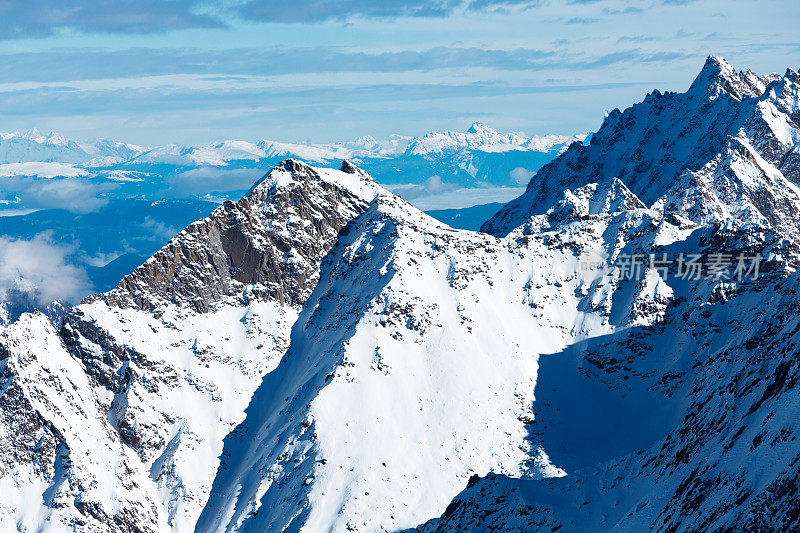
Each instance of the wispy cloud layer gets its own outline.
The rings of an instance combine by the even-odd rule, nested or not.
[[[606,109],[629,105],[651,89],[684,90],[709,54],[724,55],[735,65],[760,71],[783,70],[796,59],[796,32],[800,11],[792,0],[774,0],[775,16],[754,0],[742,0],[734,10],[721,0],[659,0],[646,4],[625,0],[572,0],[566,3],[543,0],[322,0],[287,2],[272,0],[33,0],[26,2],[0,3],[0,95],[0,131],[36,126],[84,139],[103,136],[141,143],[201,143],[225,137],[333,141],[361,135],[420,134],[429,129],[460,129],[479,117],[502,129],[521,129],[533,134],[586,132],[598,126]]]
[[[385,72],[432,71],[442,69],[481,68],[504,71],[574,71],[601,68],[623,62],[631,64],[655,61],[669,61],[693,56],[683,52],[654,52],[636,48],[623,49],[608,53],[575,55],[556,50],[525,48],[499,49],[472,47],[438,46],[426,49],[383,52],[351,51],[322,47],[305,48],[233,49],[219,51],[138,49],[102,51],[61,50],[57,51],[12,53],[3,55],[0,64],[0,81],[4,84],[27,81],[52,82],[167,75],[248,76],[279,76],[289,74],[352,72]],[[222,81],[236,81],[228,78]]]
[[[13,0],[0,2],[0,38],[10,39],[17,38],[45,37],[51,35],[61,28],[71,28],[89,32],[120,33],[147,33],[196,27],[217,27],[222,24],[217,17],[198,13],[198,2],[194,0],[104,0],[33,0],[19,1]]]
[[[381,1],[369,0],[317,0],[310,2],[287,2],[280,0],[253,0],[244,4],[238,14],[244,18],[268,22],[301,22],[331,20],[346,20],[354,17],[369,18],[420,17],[443,17],[458,12],[487,10],[491,11],[504,10],[523,7],[527,8],[539,5],[541,1],[531,0],[388,0]]]
[[[303,23],[334,20],[343,21],[354,18],[381,19],[402,17],[423,18],[441,18],[457,12],[494,11],[536,6],[539,2],[534,0],[316,0],[309,1],[259,0],[236,2],[222,0],[66,0],[0,1],[0,39],[47,37],[65,28],[91,33],[116,33],[137,34],[156,33],[170,30],[229,26],[231,20],[246,20],[262,22]]]

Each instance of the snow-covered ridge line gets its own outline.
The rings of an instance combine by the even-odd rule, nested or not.
[[[561,156],[541,168],[522,196],[507,205],[483,226],[483,230],[496,235],[505,235],[532,215],[544,213],[565,190],[591,183],[619,179],[648,206],[670,207],[692,220],[703,222],[732,218],[740,222],[767,222],[796,237],[800,237],[800,159],[797,148],[800,143],[800,85],[797,72],[789,68],[783,76],[775,74],[758,76],[749,71],[739,72],[721,58],[709,57],[693,84],[683,93],[653,91],[642,101],[623,111],[616,109],[609,113],[588,144],[575,143]]]

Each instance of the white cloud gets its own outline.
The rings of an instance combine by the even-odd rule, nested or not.
[[[74,303],[91,292],[91,285],[85,270],[68,262],[72,250],[66,246],[53,242],[48,234],[40,234],[29,240],[0,236],[0,298],[5,300],[10,293],[20,293],[25,295],[32,301],[39,305],[46,305],[54,301],[63,301]]]
[[[170,239],[180,232],[182,230],[177,227],[168,225],[149,216],[148,215],[140,225],[140,227],[150,234],[160,239]]]
[[[116,252],[106,253],[99,252],[93,255],[84,255],[81,259],[88,265],[94,267],[101,267],[105,266],[116,259],[123,254],[120,252],[114,251]]]
[[[34,209],[62,209],[76,213],[87,213],[95,211],[107,203],[108,199],[103,195],[118,187],[118,184],[102,183],[94,183],[88,179],[72,177],[52,179],[26,176],[14,176],[0,180],[0,196],[12,197],[27,208]]]
[[[430,178],[425,185],[407,184],[402,184],[387,186],[391,191],[422,210],[459,209],[488,203],[499,202],[505,203],[517,197],[524,192],[524,188],[516,187],[461,188],[451,184],[441,184],[439,188],[435,179],[432,184]]]
[[[441,176],[437,175],[434,175],[425,180],[423,187],[430,194],[439,194],[453,187],[449,186],[443,183]]]
[[[194,194],[200,195],[217,191],[226,191],[238,189],[245,190],[250,188],[266,171],[255,169],[224,169],[213,167],[201,167],[170,176],[167,179],[171,194],[178,196],[182,196]]]
[[[526,185],[535,174],[535,172],[521,167],[517,167],[510,171],[509,175],[517,184],[522,185]]]

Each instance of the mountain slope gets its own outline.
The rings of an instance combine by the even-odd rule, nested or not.
[[[248,400],[264,375],[273,369],[288,346],[289,329],[318,276],[318,264],[348,221],[366,208],[377,187],[362,171],[345,162],[342,171],[312,168],[291,159],[276,167],[238,203],[227,203],[202,220],[190,225],[109,293],[89,299],[66,318],[61,335],[95,381],[111,397],[105,407],[123,441],[135,450],[157,484],[168,523],[177,530],[191,530],[210,489],[224,436],[239,422]]]
[[[637,289],[655,296],[633,304],[626,326],[608,335],[591,338],[540,359],[534,406],[535,440],[568,475],[555,479],[528,481],[495,474],[471,480],[442,516],[417,528],[421,531],[547,530],[614,531],[767,531],[796,529],[800,515],[798,506],[796,398],[798,342],[796,176],[792,161],[798,140],[797,75],[790,69],[784,77],[737,73],[719,58],[710,58],[697,80],[684,95],[654,95],[622,113],[612,113],[589,146],[574,146],[532,180],[525,194],[501,210],[483,229],[510,236],[541,233],[543,217],[549,221],[566,206],[586,206],[576,190],[549,210],[546,203],[559,196],[558,187],[630,187],[642,202],[620,202],[630,214],[647,204],[659,224],[644,225],[626,236],[609,239],[626,247],[632,238],[649,240]],[[705,261],[718,257],[725,266],[715,274],[707,263],[699,280],[677,275],[676,267],[694,253]],[[756,275],[736,276],[737,259],[764,258]],[[594,217],[584,211],[565,210],[572,224],[591,224]],[[600,270],[623,271],[611,253],[599,260]],[[667,269],[648,267],[649,258],[666,258]],[[613,302],[624,301],[627,290],[615,287]],[[579,186],[596,179],[600,185]],[[664,223],[676,225],[666,233]]]
[[[726,231],[714,227],[697,229],[688,241],[655,250],[684,248],[709,253],[761,252],[767,258],[758,280],[732,281],[669,282],[673,295],[662,320],[650,327],[636,327],[574,345],[563,352],[542,358],[537,379],[535,418],[538,426],[538,440],[555,464],[566,469],[567,477],[533,482],[496,475],[472,480],[443,516],[420,527],[419,531],[520,531],[560,529],[588,531],[662,531],[792,530],[798,526],[798,461],[796,411],[798,320],[793,310],[798,307],[797,245],[766,234],[755,239],[746,232]]]
[[[140,527],[155,530],[191,530],[208,495],[224,436],[240,421],[248,401],[264,374],[276,366],[288,344],[289,328],[317,278],[318,263],[351,217],[366,209],[377,188],[369,177],[347,162],[340,171],[317,169],[289,160],[275,168],[238,203],[223,205],[207,218],[191,225],[108,294],[90,298],[67,315],[58,338],[43,318],[30,323],[28,336],[67,347],[59,352],[90,386],[77,395],[89,405],[97,404],[97,416],[106,421],[114,440],[95,439],[102,453],[132,458],[134,470],[143,471],[149,492],[143,503],[148,501],[153,513]],[[4,524],[40,524],[50,505],[47,483],[63,471],[77,479],[74,484],[89,483],[100,467],[84,472],[71,465],[50,468],[50,477],[31,487],[33,501],[45,499],[44,508],[34,504],[2,519]],[[110,516],[106,506],[131,510],[116,495],[94,496],[84,495],[93,507],[77,506],[50,518],[62,523],[88,523],[95,507]],[[83,453],[82,438],[69,434],[52,438]],[[18,419],[35,420],[32,408],[27,408],[2,428],[13,432]],[[31,372],[27,363],[4,390],[3,399],[8,399],[18,376]],[[5,483],[17,461],[3,456]],[[11,337],[0,342],[10,353],[19,348]],[[54,349],[31,343],[30,351]],[[122,524],[117,529],[134,531],[139,527]],[[57,383],[63,378],[56,374],[49,378]],[[17,324],[28,324],[25,315]],[[3,500],[13,509],[16,503]]]
[[[532,254],[516,254],[495,239],[443,227],[394,196],[379,196],[323,264],[324,275],[293,329],[291,345],[279,368],[267,377],[249,405],[247,420],[226,439],[225,460],[198,526],[205,530],[367,530],[406,528],[443,511],[451,496],[472,472],[502,471],[512,475],[542,476],[547,460],[528,447],[526,422],[535,378],[536,354],[561,346],[585,318],[566,302],[554,301],[541,316],[533,315],[523,294],[532,277],[544,284],[550,276],[549,260],[532,261]]]
[[[67,316],[60,337],[90,380],[113,429],[155,483],[160,515],[173,530],[191,529],[200,512],[200,528],[278,525],[371,529],[384,524],[408,527],[441,513],[470,473],[497,470],[515,475],[543,476],[551,470],[546,456],[529,447],[528,432],[537,354],[556,350],[607,320],[601,315],[576,311],[584,282],[571,274],[577,267],[572,254],[535,243],[526,250],[494,238],[447,228],[375,185],[360,170],[345,162],[342,172],[316,169],[290,160],[277,167],[238,204],[224,206],[186,230],[107,295],[91,298]],[[536,291],[552,295],[540,313],[531,313]],[[350,487],[337,495],[340,514],[322,494],[331,494],[331,487]],[[407,452],[412,442],[428,451],[416,458]],[[272,290],[270,274],[280,276],[280,290]],[[289,469],[279,466],[290,456],[299,466]],[[263,499],[274,512],[257,512]],[[358,438],[348,437],[351,427],[361,427]],[[364,411],[363,398],[372,398],[372,409]],[[252,272],[241,266],[256,257]]]
[[[0,333],[0,441],[3,451],[0,467],[0,523],[7,530],[37,530],[49,524],[53,527],[73,527],[77,530],[149,532],[164,531],[165,525],[159,509],[155,485],[134,454],[123,443],[105,415],[98,392],[78,361],[67,350],[46,317],[38,314],[26,315]]]

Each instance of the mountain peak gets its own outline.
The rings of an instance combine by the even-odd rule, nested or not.
[[[22,138],[28,139],[39,143],[43,143],[45,139],[44,135],[35,127],[29,130],[20,136]]]
[[[370,181],[372,181],[372,177],[365,171],[348,160],[344,159],[340,167],[340,171],[349,174],[353,174],[363,176],[369,178]]]
[[[121,281],[115,290],[98,297],[118,307],[135,307],[158,314],[171,304],[191,308],[202,313],[212,310],[222,301],[272,301],[293,305],[303,303],[318,279],[319,263],[335,243],[340,230],[356,217],[365,211],[380,189],[367,174],[350,163],[348,167],[352,172],[313,167],[295,159],[286,159],[274,167],[237,202],[225,202],[207,217],[188,226],[150,259]]]
[[[709,55],[707,57],[703,68],[714,68],[722,70],[726,70],[735,71],[733,68],[723,57],[719,56]]]
[[[476,134],[497,133],[495,130],[487,126],[480,122],[475,122],[471,125],[467,131],[467,133]]]
[[[748,97],[758,96],[762,94],[769,83],[774,79],[776,75],[759,76],[750,71],[739,72],[723,58],[718,56],[708,56],[700,72],[689,89],[689,93],[694,93],[709,99],[713,99],[723,94],[727,94],[739,100]]]
[[[711,89],[723,86],[730,83],[737,74],[735,70],[724,58],[717,56],[709,55],[706,60],[701,70],[693,82],[689,90],[691,92],[701,92],[705,94],[711,92]]]
[[[303,178],[316,175],[313,168],[299,159],[289,158],[282,161],[276,165],[267,173],[255,182],[246,196],[251,195],[254,191],[266,187],[270,189],[294,182],[296,178]]]

